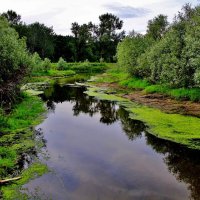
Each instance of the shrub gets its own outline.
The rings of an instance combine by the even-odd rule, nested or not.
[[[43,69],[46,73],[51,67],[51,63],[50,59],[46,58],[45,58],[42,64]]]
[[[32,56],[32,71],[34,72],[38,72],[43,70],[43,65],[42,67],[43,62],[38,53],[36,51]]]
[[[67,65],[66,61],[61,57],[60,57],[58,62],[57,67],[58,70],[62,70],[66,69]]]
[[[29,72],[31,64],[31,58],[27,51],[26,46],[25,40],[24,38],[20,39],[17,33],[14,29],[10,27],[8,22],[2,17],[0,17],[0,101],[3,102],[14,101],[15,97],[19,92],[19,85],[23,80],[23,79],[28,72]]]

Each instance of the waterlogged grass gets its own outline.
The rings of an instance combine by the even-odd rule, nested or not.
[[[24,200],[29,199],[28,195],[25,193],[21,193],[20,190],[22,190],[22,185],[26,184],[30,180],[40,176],[47,172],[48,172],[48,170],[47,166],[38,162],[32,164],[28,169],[22,172],[21,176],[22,178],[16,181],[11,184],[6,186],[2,186],[1,188],[2,194],[2,198],[5,200]]]
[[[147,126],[150,133],[160,138],[161,138],[185,145],[190,148],[196,149],[200,149],[200,119],[195,117],[185,116],[177,114],[168,114],[163,112],[158,109],[144,106],[140,105],[123,98],[113,95],[105,94],[101,89],[97,88],[88,88],[90,89],[86,92],[89,96],[93,96],[100,99],[105,100],[115,101],[117,102],[128,110],[130,114],[130,118],[139,120],[144,122]]]

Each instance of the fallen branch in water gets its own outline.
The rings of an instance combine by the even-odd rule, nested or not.
[[[0,183],[6,183],[10,181],[13,181],[21,179],[21,177],[17,177],[8,179],[2,180],[0,180]]]

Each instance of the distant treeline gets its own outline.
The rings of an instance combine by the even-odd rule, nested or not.
[[[33,23],[28,25],[21,21],[21,16],[14,11],[9,10],[5,13],[0,14],[7,19],[12,27],[18,32],[20,38],[25,37],[26,39],[28,51],[32,53],[37,52],[41,58],[48,58],[56,63],[60,57],[69,62],[73,62],[82,61],[88,60],[92,62],[97,62],[101,59],[107,62],[111,62],[116,61],[115,57],[116,53],[116,47],[119,41],[123,39],[125,34],[124,31],[120,31],[123,25],[123,21],[116,16],[112,14],[104,14],[98,17],[100,22],[97,26],[91,22],[84,24],[80,25],[76,22],[72,23],[71,30],[73,36],[64,36],[55,34],[53,27],[48,27],[38,22]]]
[[[118,62],[121,68],[125,69],[133,76],[140,78],[145,79],[154,84],[161,84],[176,88],[185,87],[189,88],[192,87],[200,87],[200,6],[193,7],[189,4],[183,5],[182,11],[177,14],[171,24],[167,21],[167,16],[160,15],[149,21],[146,34],[142,35],[134,31],[121,42],[119,44],[117,48],[117,54]]]

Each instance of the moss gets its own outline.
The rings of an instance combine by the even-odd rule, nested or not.
[[[150,133],[160,138],[161,138],[185,145],[190,148],[196,149],[200,149],[200,135],[200,119],[195,117],[185,116],[178,114],[168,114],[163,112],[158,109],[144,106],[137,104],[126,99],[115,95],[110,95],[103,93],[103,90],[96,88],[88,88],[90,89],[86,92],[89,96],[93,96],[100,99],[105,100],[109,100],[118,102],[119,104],[123,106],[128,110],[130,114],[130,118],[139,120],[144,122],[147,126]]]
[[[13,108],[12,112],[8,115],[6,115],[2,112],[0,113],[1,119],[4,119],[5,123],[1,125],[0,130],[1,134],[0,141],[0,178],[4,179],[7,177],[12,177],[13,172],[17,171],[18,174],[21,169],[19,166],[19,161],[23,153],[28,153],[32,151],[37,145],[33,131],[31,127],[35,125],[40,123],[43,118],[41,115],[45,110],[44,104],[39,97],[25,94],[23,100]],[[43,172],[46,171],[46,166],[38,163],[34,163],[31,167],[26,170],[22,172],[22,179],[14,182],[10,185],[6,185],[1,187],[1,191],[4,199],[27,199],[25,194],[19,194],[19,190],[24,183],[28,181],[29,178],[33,178],[35,175],[42,175]]]
[[[21,175],[22,178],[16,181],[15,181],[11,184],[6,186],[2,186],[1,189],[3,195],[2,195],[4,200],[19,200],[28,199],[28,195],[24,193],[21,193],[20,190],[22,190],[22,186],[28,182],[30,180],[40,176],[47,172],[48,172],[48,170],[47,166],[38,162],[35,162],[37,163],[32,164],[28,169],[23,171]]]

